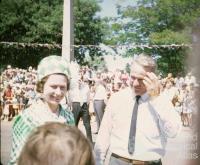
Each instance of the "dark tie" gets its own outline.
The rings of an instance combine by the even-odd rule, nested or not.
[[[133,110],[132,115],[130,130],[129,136],[128,149],[129,154],[133,154],[133,153],[135,149],[135,143],[136,127],[137,117],[138,107],[138,103],[140,96],[136,96],[136,99]]]

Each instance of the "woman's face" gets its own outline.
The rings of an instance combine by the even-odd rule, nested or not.
[[[43,92],[43,96],[44,100],[48,103],[50,107],[55,108],[59,107],[58,106],[58,105],[65,95],[67,91],[67,79],[64,75],[58,74],[53,74],[51,75],[50,75],[44,85]]]

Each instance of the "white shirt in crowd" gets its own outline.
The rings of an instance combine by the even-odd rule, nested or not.
[[[173,97],[178,93],[178,88],[177,88],[173,86],[172,87],[168,89],[169,88],[165,88],[162,94],[165,95],[165,98],[168,99],[172,101]]]
[[[78,80],[74,80],[70,82],[70,89],[68,93],[69,102],[71,103],[74,102],[80,102],[81,100],[80,96],[80,92],[79,87]]]
[[[192,84],[196,84],[196,78],[193,76],[189,74],[189,76],[188,74],[185,78],[185,83],[188,85]]]
[[[81,83],[80,92],[80,99],[81,105],[84,103],[88,103],[89,105],[90,95],[90,91],[88,83],[84,82]]]
[[[147,94],[142,95],[139,101],[138,114],[137,119],[136,138],[135,151],[133,155],[128,154],[128,144],[129,134],[131,122],[132,113],[135,101],[133,92],[129,87],[113,95],[108,102],[101,125],[97,138],[96,143],[94,149],[96,157],[96,165],[101,165],[104,163],[107,151],[109,150],[109,153],[114,153],[121,156],[126,158],[147,161],[160,159],[165,153],[165,148],[167,140],[167,137],[175,137],[180,130],[181,126],[181,121],[179,116],[177,112],[173,109],[173,105],[169,101],[168,99],[162,98],[165,96],[159,96],[150,102]]]
[[[107,98],[107,93],[105,88],[102,84],[98,84],[95,91],[94,100],[106,100]]]

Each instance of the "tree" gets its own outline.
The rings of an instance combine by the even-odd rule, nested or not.
[[[150,0],[138,0],[137,5],[124,8],[120,6],[117,6],[118,12],[118,19],[120,26],[113,26],[119,29],[111,27],[116,35],[105,38],[105,43],[109,43],[113,42],[123,44],[138,44],[161,45],[182,44],[186,44],[191,43],[191,26],[198,18],[200,14],[200,0],[190,0],[192,1],[184,0]],[[146,52],[162,57],[158,59],[159,69],[164,71],[165,73],[169,72],[173,72],[175,74],[179,72],[183,69],[185,59],[187,54],[187,50],[183,47],[179,48],[174,48],[168,48],[150,49],[146,48],[142,49],[143,48],[132,49],[128,50],[126,55],[134,53]],[[176,67],[173,66],[177,63]]]
[[[63,0],[34,0],[36,1],[28,0],[1,0],[0,3],[0,41],[14,42],[31,43],[37,43],[62,44]],[[88,47],[87,45],[95,45],[101,42],[101,19],[95,16],[96,12],[100,10],[100,9],[96,0],[75,0],[74,3],[74,19],[75,24],[74,28],[75,38],[75,44],[80,45],[84,45],[86,46],[79,46],[75,47],[75,57],[78,62],[81,63],[84,61],[84,54],[86,50],[89,50],[91,56],[100,55],[98,49],[94,47]],[[61,50],[58,48],[51,48],[31,47],[23,46],[25,47],[14,46],[10,46],[0,45],[1,49],[1,59],[2,63],[7,64],[11,64],[15,66],[19,66],[24,67],[31,65],[35,66],[42,57],[52,54],[60,54]],[[30,58],[34,60],[30,62]]]
[[[96,0],[75,0],[74,5],[74,32],[75,36],[74,37],[74,41],[75,45],[80,45],[82,46],[75,47],[75,56],[76,60],[80,63],[84,63],[84,60],[86,51],[89,51],[89,54],[92,58],[96,56],[99,56],[100,54],[99,48],[95,46],[87,46],[90,45],[97,45],[101,42],[102,32],[102,27],[101,20],[99,17],[95,16],[96,12],[100,11],[100,8]]]
[[[151,33],[156,32],[161,32],[164,30],[170,30],[176,32],[181,32],[192,25],[197,19],[198,18],[200,13],[199,8],[200,10],[200,4],[199,0],[194,0],[190,1],[186,0],[153,0],[149,1],[145,0],[138,0],[137,6],[134,7],[130,6],[126,9],[121,9],[121,13],[124,18],[131,18],[131,20],[136,20],[137,25],[138,23],[137,29],[139,33],[140,31],[139,35],[143,34],[142,37],[146,37],[148,38]]]
[[[36,67],[40,59],[51,54],[60,54],[62,51],[58,48],[42,47],[32,46],[34,47],[26,46],[12,45],[12,42],[29,43],[56,43],[60,44],[62,40],[62,14],[63,4],[62,0],[56,0],[52,1],[48,0],[38,0],[34,1],[30,0],[2,0],[0,3],[0,30],[0,41],[11,42],[11,45],[0,45],[0,49],[2,68],[9,64],[13,66],[25,68],[31,65]]]
[[[0,11],[0,16],[1,20],[0,27],[1,28],[0,35],[0,41],[23,42],[28,42],[49,43],[61,43],[62,39],[62,18],[63,0],[56,0],[52,1],[48,0],[38,0],[34,1],[30,0],[2,0],[0,3],[1,4]]]

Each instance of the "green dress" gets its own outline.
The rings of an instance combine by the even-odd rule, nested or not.
[[[48,110],[47,104],[45,104],[42,100],[38,100],[38,101],[28,108],[23,111],[22,113],[15,117],[12,130],[12,146],[10,158],[9,165],[17,164],[17,160],[19,157],[21,151],[28,137],[34,128],[35,128],[46,123],[47,122],[58,122],[65,123],[71,125],[75,125],[73,113],[69,110],[68,109],[64,109],[60,104],[59,109],[59,114],[57,115]]]

